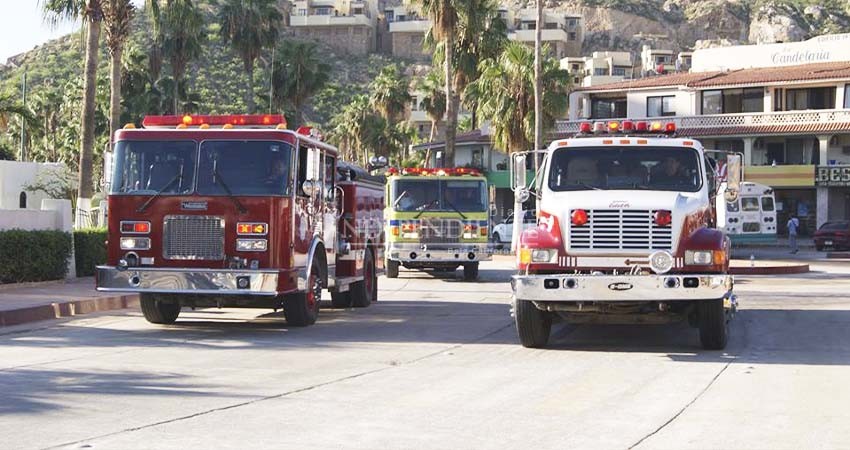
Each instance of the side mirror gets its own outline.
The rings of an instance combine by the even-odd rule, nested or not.
[[[307,180],[302,183],[302,190],[306,196],[312,197],[318,192],[321,187],[321,183],[317,181],[311,180]]]
[[[526,157],[526,153],[515,153],[511,155],[510,175],[511,179],[511,188],[516,192],[519,190],[527,190],[527,178]]]
[[[726,190],[724,196],[727,202],[735,202],[739,196],[741,187],[742,169],[742,160],[740,155],[734,154],[730,154],[727,158],[727,181]]]
[[[316,148],[310,148],[307,150],[306,173],[306,180],[315,181],[321,180],[321,151]]]

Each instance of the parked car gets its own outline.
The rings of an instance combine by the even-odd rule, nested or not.
[[[493,242],[499,244],[510,243],[512,239],[514,215],[510,213],[504,220],[503,222],[496,225],[493,230],[492,236]],[[532,210],[524,212],[524,218],[521,231],[536,226],[536,212]]]
[[[850,221],[836,221],[824,223],[814,234],[814,240],[817,251],[821,251],[826,248],[841,249],[850,249]]]

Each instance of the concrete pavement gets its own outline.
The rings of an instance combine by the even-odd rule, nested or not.
[[[730,346],[725,352],[701,351],[695,330],[684,326],[557,326],[551,348],[530,351],[518,345],[509,315],[508,260],[484,264],[481,283],[465,283],[458,279],[405,271],[395,280],[380,279],[380,302],[367,309],[323,310],[317,326],[300,329],[288,328],[279,315],[247,310],[206,310],[184,313],[175,327],[150,326],[134,311],[117,311],[44,324],[35,329],[19,326],[0,329],[0,448],[373,448],[812,448],[850,447],[850,388],[843,382],[850,374],[850,269],[846,263],[816,262],[812,273],[782,277],[739,277],[736,285],[742,309],[734,322]]]

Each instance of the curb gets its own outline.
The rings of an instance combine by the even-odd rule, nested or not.
[[[850,258],[850,252],[828,252],[825,256],[829,259],[846,259]]]
[[[753,267],[729,267],[729,273],[733,275],[782,275],[808,273],[810,270],[808,264],[798,264],[794,265],[771,266]]]
[[[56,319],[76,316],[98,312],[139,307],[139,297],[136,293],[120,296],[91,298],[37,306],[4,311],[0,311],[0,327],[18,325],[31,322]]]

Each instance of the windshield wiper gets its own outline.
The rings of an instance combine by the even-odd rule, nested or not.
[[[406,190],[402,192],[393,203],[392,206],[393,209],[396,209],[398,205],[398,203],[409,193]]]
[[[228,196],[233,202],[241,214],[246,214],[247,210],[242,204],[239,200],[232,192],[221,176],[217,169],[217,159],[213,163],[213,180],[212,180],[214,184],[220,184],[224,189]]]
[[[139,213],[143,212],[152,202],[166,190],[172,186],[175,182],[182,179],[182,165],[180,171],[180,172],[173,177],[168,183],[158,190],[153,194],[141,205],[137,208],[136,212]]]
[[[467,219],[467,216],[456,207],[452,202],[447,199],[449,198],[444,198],[445,202],[456,212],[465,220]]]

